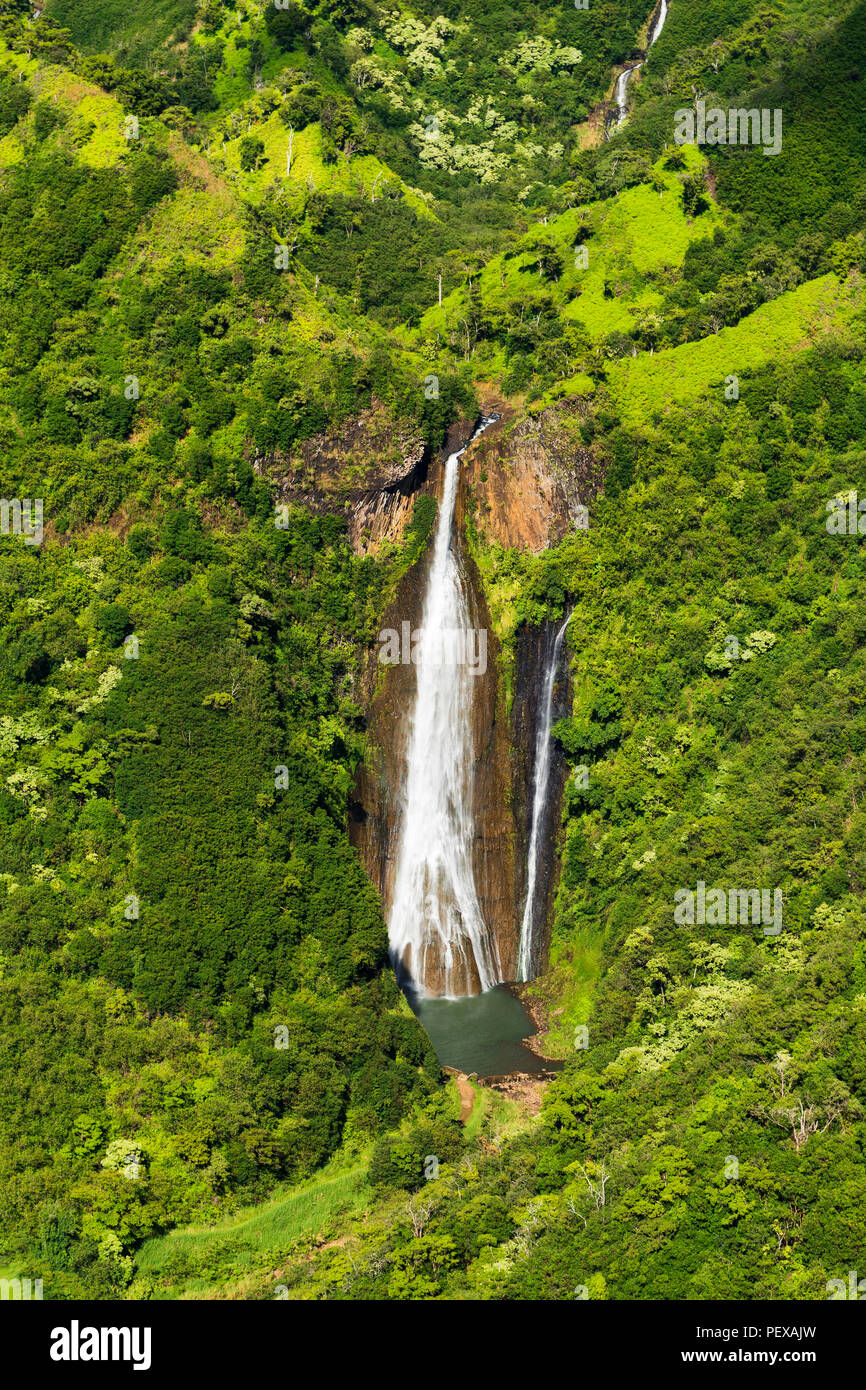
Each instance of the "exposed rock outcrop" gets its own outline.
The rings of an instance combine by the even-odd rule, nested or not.
[[[472,626],[488,632],[487,669],[474,679],[472,788],[474,820],[473,868],[481,912],[496,940],[504,979],[515,979],[531,810],[533,761],[543,679],[555,630],[552,624],[518,631],[509,712],[500,675],[498,647],[480,577],[463,538],[468,514],[484,542],[538,552],[562,539],[579,521],[579,507],[588,505],[601,483],[602,466],[582,440],[580,425],[587,408],[580,399],[568,399],[531,416],[516,417],[508,404],[492,396],[481,403],[484,413],[502,415],[463,455],[455,516],[455,550],[469,597]],[[307,440],[290,459],[272,456],[256,463],[278,486],[280,500],[317,510],[347,512],[352,543],[360,553],[401,537],[418,495],[441,496],[446,458],[470,438],[475,421],[464,420],[452,426],[443,449],[433,458],[412,431],[401,431],[386,408],[376,404],[332,435]],[[392,895],[410,719],[416,697],[416,669],[412,664],[381,667],[377,649],[371,652],[362,688],[370,737],[370,756],[358,773],[350,813],[350,834],[387,911]],[[383,620],[383,628],[421,627],[430,555],[429,550],[403,578]],[[564,766],[555,753],[538,891],[547,914],[556,878],[555,833]],[[442,986],[441,972],[432,960],[424,986],[433,994]],[[555,719],[568,711],[567,679],[556,691]],[[468,991],[479,986],[468,974]]]
[[[302,441],[289,456],[278,451],[253,456],[253,470],[264,476],[276,487],[278,502],[305,507],[314,512],[343,512],[349,515],[349,539],[357,552],[375,551],[384,539],[399,540],[410,517],[415,495],[426,486],[430,454],[417,428],[396,421],[390,409],[374,399],[369,409],[343,423],[337,430]]]
[[[491,428],[463,458],[462,486],[457,515],[458,528],[463,524],[466,507],[471,505],[473,520],[484,541],[536,553],[558,542],[578,524],[580,504],[587,505],[600,486],[604,470],[592,451],[582,441],[580,426],[587,409],[583,401],[579,399],[552,405],[535,416],[525,416],[512,423],[505,421]]]

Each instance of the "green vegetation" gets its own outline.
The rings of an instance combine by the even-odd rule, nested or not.
[[[320,1233],[328,1223],[364,1205],[369,1198],[369,1190],[364,1182],[365,1168],[361,1166],[331,1175],[325,1171],[322,1176],[285,1195],[278,1194],[246,1213],[242,1211],[232,1220],[218,1226],[205,1226],[173,1232],[146,1242],[138,1253],[136,1263],[139,1278],[135,1292],[139,1297],[155,1290],[157,1277],[164,1277],[169,1285],[182,1279],[188,1289],[192,1276],[203,1289],[219,1274],[226,1278],[230,1271],[242,1274],[261,1252],[281,1252],[312,1233]]]
[[[163,44],[171,38],[178,42],[187,39],[194,21],[196,7],[195,0],[154,0],[142,11],[132,11],[119,0],[49,0],[47,12],[53,22],[68,29],[76,46],[83,51],[102,53],[110,50],[131,61],[146,62],[155,44]]]
[[[819,1299],[863,1250],[866,957],[863,938],[864,566],[857,537],[827,533],[827,501],[862,488],[866,445],[864,10],[862,2],[678,0],[633,89],[634,111],[608,141],[597,138],[615,67],[636,56],[648,3],[541,6],[533,0],[269,5],[250,0],[164,0],[134,12],[112,0],[52,0],[39,20],[22,0],[0,0],[0,419],[6,499],[41,499],[45,534],[0,536],[0,1080],[0,1261],[44,1282],[47,1297],[485,1298]],[[436,508],[419,497],[400,541],[363,555],[349,543],[348,501],[382,482],[364,441],[330,447],[360,421],[378,421],[388,466],[433,452],[493,385],[521,421],[552,412],[567,456],[604,478],[588,527],[537,556],[492,545],[473,513],[467,529],[510,676],[516,631],[578,606],[571,656],[575,706],[553,731],[568,763],[549,966],[531,991],[548,1019],[547,1048],[566,1064],[536,1109],[479,1087],[468,1119],[394,981],[380,904],[345,833],[356,773],[367,752],[368,655],[395,584],[424,551]],[[674,146],[674,112],[698,94],[711,104],[782,108],[783,152]],[[781,890],[785,928],[677,924],[674,894],[697,884]]]
[[[739,372],[754,372],[775,362],[790,361],[790,371],[797,376],[805,367],[793,359],[794,351],[804,349],[816,335],[843,329],[852,315],[862,311],[862,297],[858,284],[847,284],[843,290],[835,276],[829,275],[808,282],[760,308],[733,327],[725,327],[713,336],[646,356],[620,359],[608,372],[609,389],[617,403],[623,420],[635,426],[671,403],[695,403],[711,395],[724,400],[727,379]]]
[[[843,335],[809,350],[795,375],[786,365],[745,373],[739,403],[708,401],[671,410],[634,438],[629,466],[612,466],[588,530],[534,561],[501,551],[493,557],[503,587],[519,565],[525,592],[566,583],[581,616],[573,657],[575,713],[554,728],[571,764],[589,767],[588,785],[570,777],[563,810],[563,856],[549,972],[534,992],[563,1011],[547,1041],[568,1063],[545,1095],[540,1121],[503,1134],[492,1124],[468,1168],[454,1161],[381,1229],[349,1227],[352,1261],[331,1250],[293,1266],[297,1297],[571,1298],[581,1285],[592,1299],[821,1299],[863,1239],[864,1005],[866,926],[861,902],[865,641],[862,599],[866,568],[855,538],[827,535],[825,500],[847,490],[863,461],[866,342]],[[784,900],[782,933],[766,936],[762,925],[677,926],[674,894],[700,879],[710,886],[779,886]]]

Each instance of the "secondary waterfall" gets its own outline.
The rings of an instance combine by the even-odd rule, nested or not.
[[[518,978],[524,982],[532,977],[534,964],[536,893],[538,871],[542,814],[548,799],[551,763],[551,732],[554,690],[563,642],[567,626],[573,614],[569,614],[557,632],[543,688],[536,740],[533,773],[533,797],[531,827],[527,860],[527,887],[520,933],[518,964]]]
[[[631,77],[643,64],[639,63],[632,67],[624,70],[617,79],[615,87],[614,97],[618,111],[613,125],[618,126],[624,121],[628,113],[628,84]]]
[[[649,42],[649,48],[655,43],[662,31],[668,12],[668,5],[667,0],[661,0],[659,12],[657,19],[650,31]]]
[[[628,113],[628,86],[631,78],[643,65],[644,59],[642,61],[623,71],[617,79],[614,94],[617,110],[616,116],[612,124],[616,127],[623,123]],[[661,0],[657,21],[650,27],[648,42],[648,49],[652,47],[661,33],[668,13],[668,5],[667,0]]]
[[[394,887],[388,922],[390,950],[399,977],[420,996],[432,993],[456,998],[491,988],[502,980],[496,941],[483,920],[473,874],[472,772],[474,760],[472,713],[474,676],[467,660],[446,660],[446,649],[459,651],[471,629],[466,589],[453,544],[453,526],[461,450],[448,457],[423,610],[422,633],[417,645],[417,690],[408,735],[404,796],[398,835]],[[485,418],[473,438],[493,421]],[[431,977],[437,983],[434,991],[427,987]]]

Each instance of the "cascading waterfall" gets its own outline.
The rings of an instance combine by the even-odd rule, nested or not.
[[[621,72],[617,79],[615,87],[614,98],[617,108],[616,118],[613,122],[614,127],[619,126],[625,120],[628,113],[628,88],[631,77],[644,65],[642,61]],[[668,13],[668,7],[667,0],[661,0],[659,12],[656,23],[651,27],[648,42],[648,49],[652,47],[661,33]]]
[[[535,938],[536,889],[538,874],[542,815],[548,799],[551,763],[551,734],[554,691],[564,637],[573,612],[566,619],[557,632],[543,688],[536,740],[533,773],[533,797],[531,827],[527,859],[527,887],[520,933],[518,964],[518,978],[523,982],[533,977]]]
[[[442,654],[457,634],[465,637],[470,631],[470,612],[466,589],[452,541],[461,450],[448,457],[426,592],[416,665],[417,691],[408,737],[403,811],[399,828],[394,887],[388,923],[391,954],[399,977],[420,996],[433,993],[454,998],[489,989],[503,980],[496,943],[483,918],[473,875],[472,771],[474,756],[472,724],[473,676],[466,660],[445,661]],[[493,421],[485,418],[473,438]]]
[[[643,65],[639,63],[632,67],[624,70],[617,79],[615,87],[614,98],[618,111],[613,125],[618,126],[625,120],[628,113],[628,83],[634,73]]]
[[[657,40],[662,31],[668,12],[668,5],[667,0],[661,0],[659,12],[657,20],[651,30],[649,40],[649,47],[651,47]]]

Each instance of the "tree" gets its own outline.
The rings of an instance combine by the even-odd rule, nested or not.
[[[239,148],[240,168],[247,172],[256,170],[264,160],[265,147],[263,142],[259,137],[245,136],[241,140]]]

